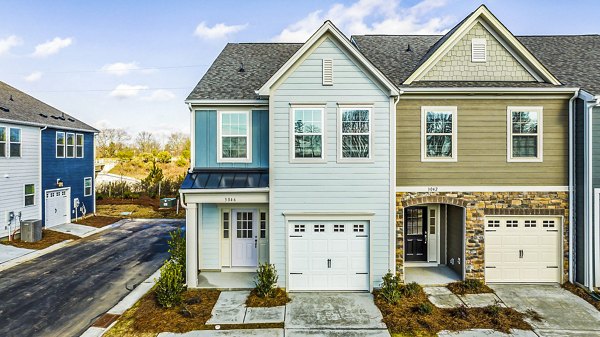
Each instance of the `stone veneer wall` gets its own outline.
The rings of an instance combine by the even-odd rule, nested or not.
[[[421,204],[436,203],[450,204],[466,208],[466,236],[465,245],[466,279],[484,279],[484,216],[503,215],[548,215],[563,216],[563,282],[568,281],[568,192],[433,192],[429,193],[417,192],[397,192],[396,197],[396,225],[397,229],[396,256],[397,271],[404,280],[404,233],[404,208]]]
[[[439,60],[437,64],[426,73],[420,80],[424,81],[536,81],[534,77],[511,55],[500,42],[478,22],[461,40],[456,43],[450,51]],[[472,62],[471,57],[471,44],[473,38],[485,38],[487,42],[487,62]]]

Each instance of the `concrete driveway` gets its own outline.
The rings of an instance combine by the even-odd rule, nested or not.
[[[541,322],[531,321],[530,323],[538,335],[547,337],[564,336],[600,336],[600,312],[588,303],[582,299],[556,285],[509,285],[490,285],[500,299],[508,306],[522,312],[532,308],[544,318]]]
[[[383,322],[381,313],[374,303],[372,295],[368,293],[293,293],[289,295],[292,301],[286,305],[285,326],[285,335],[290,337],[325,336],[331,337],[335,336],[370,337],[390,337],[386,326]]]

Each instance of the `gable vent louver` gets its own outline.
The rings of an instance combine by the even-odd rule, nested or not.
[[[487,50],[486,45],[487,47],[486,39],[480,38],[476,38],[472,39],[472,62],[486,62],[487,58]]]
[[[8,112],[11,110],[8,108],[0,106],[0,110],[4,112]]]
[[[333,60],[331,59],[323,59],[323,65],[322,84],[325,86],[329,86],[333,85]]]

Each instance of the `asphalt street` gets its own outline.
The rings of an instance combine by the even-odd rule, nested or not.
[[[28,336],[43,337],[63,337],[78,336],[92,324],[95,319],[114,306],[133,289],[151,275],[167,257],[169,232],[184,225],[184,220],[132,220],[98,234],[79,240],[68,246],[38,258],[11,268],[0,273],[0,336],[9,337],[24,337]]]

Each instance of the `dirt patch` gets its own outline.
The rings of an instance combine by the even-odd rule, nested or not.
[[[569,282],[567,282],[562,285],[562,287],[572,293],[588,302],[598,310],[600,311],[600,301],[597,300],[592,297],[590,293],[581,287],[576,285]]]
[[[472,329],[492,329],[507,333],[512,329],[532,330],[532,327],[523,319],[528,316],[511,308],[506,308],[495,305],[482,308],[468,308],[463,306],[458,308],[448,309],[435,307],[428,299],[423,290],[419,289],[416,293],[411,296],[402,298],[397,305],[390,305],[378,295],[378,291],[374,291],[375,303],[382,313],[384,321],[392,333],[408,336],[434,336],[439,332],[443,330],[458,331]]]
[[[37,250],[46,248],[66,240],[76,240],[80,238],[77,236],[65,233],[44,229],[42,232],[42,240],[35,242],[24,242],[19,239],[16,239],[12,241],[0,241],[1,244],[10,245],[16,247],[22,248],[33,249]]]
[[[495,292],[481,281],[477,280],[466,280],[464,281],[454,282],[447,285],[447,288],[455,294],[459,295],[472,294],[493,293]]]
[[[84,218],[74,222],[74,223],[98,228],[101,228],[114,223],[124,218],[120,217],[102,216],[95,215],[91,215],[93,216],[88,216]]]
[[[131,212],[131,214],[124,217],[132,218],[172,218],[181,219],[185,218],[185,209],[180,207],[178,214],[176,208],[170,208],[164,209],[159,207],[160,203],[160,200],[151,198],[147,196],[140,196],[140,198],[134,199],[104,198],[97,201],[96,213],[99,215],[111,217],[123,217],[122,213],[127,212]]]
[[[247,299],[246,304],[247,307],[271,307],[282,306],[288,303],[290,300],[285,290],[281,289],[282,288],[278,288],[274,290],[274,295],[271,297],[259,297],[256,289],[253,289]]]
[[[185,291],[182,296],[183,300],[182,304],[176,307],[167,309],[161,307],[157,304],[154,291],[150,292],[143,297],[131,308],[125,312],[113,327],[103,336],[108,337],[149,337],[161,332],[167,332],[182,333],[194,330],[214,330],[216,325],[205,325],[206,321],[211,317],[212,310],[219,297],[220,291],[213,289],[194,289]],[[271,324],[234,324],[220,325],[220,330],[237,329],[251,329],[282,328],[284,323],[275,323]]]

